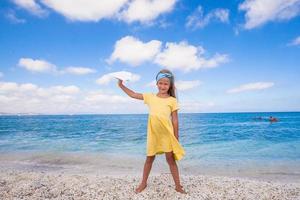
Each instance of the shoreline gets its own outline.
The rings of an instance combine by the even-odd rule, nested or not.
[[[93,152],[11,152],[7,153],[1,152],[0,157],[0,171],[7,170],[7,169],[28,172],[28,171],[45,172],[57,172],[66,171],[82,173],[101,173],[112,176],[121,176],[125,174],[129,175],[142,176],[144,162],[146,157],[141,155],[126,155],[111,153],[110,154]],[[274,161],[270,162],[262,162],[250,161],[234,162],[234,161],[225,163],[221,162],[206,161],[204,160],[200,162],[192,160],[187,160],[183,159],[177,162],[180,175],[190,176],[205,175],[212,176],[238,178],[244,178],[261,181],[267,181],[283,183],[300,183],[300,162],[298,161],[291,162],[283,161],[278,162]],[[164,155],[157,155],[153,164],[151,172],[152,175],[159,175],[165,173],[169,173],[170,171]]]
[[[104,155],[84,153],[44,153],[40,152],[35,154],[17,153],[1,154],[0,159],[0,199],[84,199],[164,199],[168,200],[181,199],[257,199],[300,199],[300,181],[294,181],[282,179],[278,179],[262,177],[258,174],[250,176],[239,170],[235,173],[224,173],[226,169],[218,172],[213,166],[210,173],[206,170],[196,170],[197,166],[190,165],[185,161],[179,161],[178,165],[181,183],[189,194],[185,195],[176,192],[173,179],[165,160],[164,156],[157,156],[148,179],[148,187],[141,193],[135,195],[134,190],[141,181],[144,161],[143,157],[121,157],[118,155]],[[288,174],[286,178],[294,176],[293,174]]]

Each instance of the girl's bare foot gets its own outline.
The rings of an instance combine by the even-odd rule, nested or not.
[[[147,184],[142,184],[142,183],[138,186],[139,187],[135,189],[135,192],[138,193],[142,192],[147,186]]]
[[[182,193],[183,194],[187,194],[187,192],[183,190],[182,186],[183,187],[184,186],[179,185],[181,186],[179,186],[174,189],[178,192]]]

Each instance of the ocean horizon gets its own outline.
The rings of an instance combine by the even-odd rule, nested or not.
[[[11,116],[30,115],[48,115],[52,116],[53,115],[59,115],[57,116],[64,115],[68,115],[66,116],[73,115],[148,115],[148,112],[142,113],[52,113],[54,114],[48,113],[35,113],[31,112],[17,113],[10,113],[0,112],[0,116]],[[270,114],[275,113],[273,114],[280,113],[300,113],[300,111],[287,111],[283,110],[285,111],[235,111],[229,112],[231,111],[225,112],[178,112],[178,115],[185,114],[226,114],[233,113],[231,114],[246,113],[255,113],[259,114],[260,113],[264,114],[268,113]]]

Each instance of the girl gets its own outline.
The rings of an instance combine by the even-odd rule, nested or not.
[[[166,159],[173,177],[175,184],[175,190],[180,193],[187,194],[183,189],[180,183],[178,168],[175,160],[180,160],[185,154],[185,152],[178,140],[179,136],[178,131],[178,119],[177,110],[179,109],[175,93],[174,76],[169,70],[164,69],[159,72],[156,77],[156,84],[158,88],[158,94],[150,93],[137,93],[124,86],[120,78],[117,85],[129,96],[136,99],[144,100],[144,103],[148,105],[149,111],[147,133],[147,157],[144,165],[143,178],[141,184],[135,189],[135,193],[139,193],[145,189],[147,185],[147,180],[156,154],[161,154],[165,153]]]

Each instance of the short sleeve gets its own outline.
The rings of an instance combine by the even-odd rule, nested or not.
[[[143,93],[142,96],[143,94],[144,104],[148,104],[150,100],[150,97],[151,93]]]
[[[171,106],[171,110],[172,112],[179,109],[179,107],[176,97],[172,102]]]

